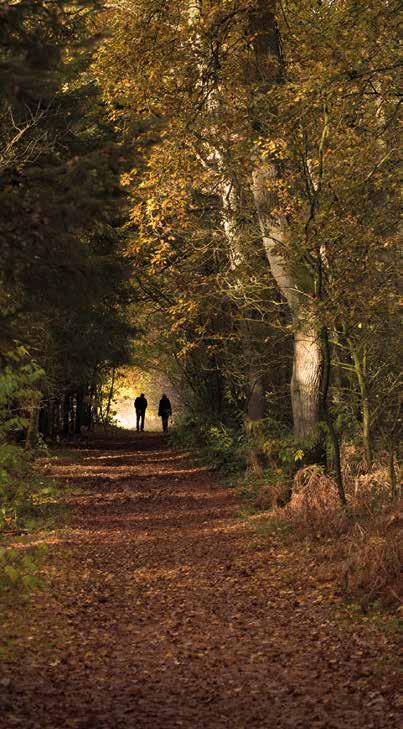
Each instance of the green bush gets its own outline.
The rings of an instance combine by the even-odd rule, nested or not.
[[[18,446],[2,443],[0,447],[0,533],[10,531],[29,531],[36,527],[38,523],[44,523],[48,520],[52,510],[51,506],[58,495],[58,491],[54,484],[49,481],[43,481],[35,472],[32,467],[32,454],[25,451]]]
[[[43,370],[38,367],[35,362],[29,359],[27,351],[22,347],[18,347],[12,352],[8,352],[4,359],[6,363],[0,374],[0,443],[5,441],[12,433],[27,427],[28,421],[27,414],[33,402],[37,402],[39,396],[38,383],[43,376]]]
[[[38,573],[42,548],[33,548],[21,543],[9,547],[10,537],[21,541],[20,535],[46,523],[50,514],[50,502],[54,502],[56,491],[52,484],[43,482],[33,469],[33,454],[15,444],[16,434],[26,429],[29,422],[27,415],[32,407],[39,399],[38,382],[43,373],[29,357],[25,349],[20,347],[5,356],[5,364],[0,375],[0,568],[0,587],[9,589],[22,587],[31,588],[38,584]]]
[[[203,421],[192,415],[186,415],[181,417],[176,418],[174,427],[170,432],[170,442],[174,448],[175,447],[185,450],[198,450],[202,444],[201,432],[203,427]]]
[[[0,446],[0,533],[5,530],[10,529],[15,529],[23,526],[23,514],[30,508],[32,501],[31,476],[31,457],[18,446],[2,443]]]
[[[228,474],[240,471],[246,467],[246,456],[245,452],[246,436],[242,431],[237,431],[220,423],[204,420],[195,416],[186,416],[176,423],[175,428],[171,434],[171,443],[177,447],[196,452],[203,463]]]
[[[222,424],[208,425],[204,430],[204,437],[205,443],[202,452],[202,458],[207,464],[212,465],[216,469],[228,474],[242,471],[246,466],[245,437],[242,432],[238,433]]]
[[[7,590],[19,588],[31,589],[40,585],[41,583],[38,573],[43,557],[47,550],[46,545],[38,545],[33,548],[27,548],[22,543],[19,548],[10,548],[0,547],[0,587]]]
[[[56,518],[60,516],[60,509],[54,500],[59,493],[52,483],[42,481],[32,468],[32,455],[24,451],[18,446],[2,443],[0,447],[0,589],[31,589],[40,583],[38,574],[42,560],[43,545],[32,547],[24,544],[22,535],[38,528],[53,526]],[[14,546],[10,547],[10,537]]]

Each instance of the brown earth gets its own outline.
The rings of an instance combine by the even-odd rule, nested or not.
[[[80,487],[80,492],[65,498],[74,511],[70,526],[48,536],[47,588],[35,594],[27,605],[14,604],[0,623],[9,643],[0,673],[0,727],[32,729],[163,729],[184,728],[351,729],[398,728],[396,649],[394,633],[345,606],[331,581],[320,581],[306,547],[286,548],[273,537],[258,535],[252,521],[240,520],[240,498],[234,490],[222,487],[211,473],[193,465],[186,456],[168,449],[162,436],[155,434],[124,435],[112,441],[99,441],[78,452],[78,459],[50,459],[42,465],[61,483]]]

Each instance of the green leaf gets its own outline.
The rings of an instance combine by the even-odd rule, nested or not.
[[[31,575],[25,575],[22,577],[22,581],[25,586],[29,588],[33,588],[38,586],[40,583],[40,581],[38,577],[34,575],[30,574]]]
[[[20,573],[16,568],[11,565],[7,565],[4,569],[5,574],[6,574],[13,583],[17,582],[20,577]]]
[[[24,556],[22,563],[25,569],[31,572],[35,570],[36,569],[36,565],[32,559],[32,558],[28,556]]]
[[[55,494],[55,490],[53,487],[49,486],[46,487],[40,490],[40,492],[42,495],[46,495]]]

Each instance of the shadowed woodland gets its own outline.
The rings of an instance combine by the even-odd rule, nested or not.
[[[5,640],[0,650],[0,726],[59,727],[398,727],[396,634],[401,608],[399,338],[398,28],[399,2],[348,0],[11,0],[0,2],[0,621]],[[135,397],[144,391],[149,401],[145,425],[159,423],[156,403],[165,390],[173,403],[174,425],[166,435],[122,430]]]

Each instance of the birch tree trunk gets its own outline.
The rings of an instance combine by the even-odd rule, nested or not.
[[[252,190],[258,217],[265,252],[274,280],[289,306],[294,324],[294,350],[291,395],[295,435],[302,439],[318,439],[318,425],[320,421],[323,368],[323,357],[319,331],[314,318],[307,305],[307,298],[299,290],[296,276],[287,264],[288,233],[286,220],[279,214],[274,212],[278,205],[273,189],[273,183],[281,177],[274,161],[257,161],[252,176]],[[261,92],[283,82],[283,73],[279,34],[276,19],[276,2],[272,0],[256,0],[255,8],[251,14],[251,29],[254,35],[254,60],[251,66],[251,82],[260,84]]]

